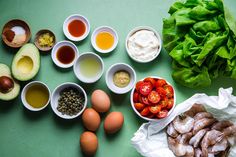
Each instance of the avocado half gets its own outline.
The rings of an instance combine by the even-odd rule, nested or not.
[[[34,44],[28,43],[21,47],[19,51],[18,51],[13,59],[11,69],[12,69],[12,73],[15,79],[22,81],[27,81],[31,79],[38,73],[40,66],[40,56],[39,52],[37,48]]]
[[[10,69],[7,65],[3,64],[0,63],[0,77],[5,76],[6,76],[12,79],[12,80],[14,84],[13,88],[8,92],[6,93],[2,93],[0,90],[0,100],[8,101],[13,99],[17,97],[19,95],[20,91],[20,86],[18,82],[12,78]]]

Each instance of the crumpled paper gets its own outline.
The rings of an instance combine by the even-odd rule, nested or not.
[[[185,101],[177,105],[171,114],[166,118],[157,122],[150,122],[142,124],[131,140],[133,147],[142,155],[146,157],[176,157],[168,147],[167,140],[167,136],[164,128],[177,116],[183,113],[191,108],[194,103],[196,103],[204,105],[208,112],[212,113],[217,119],[222,120],[229,120],[236,123],[236,96],[232,96],[233,89],[232,87],[226,89],[220,88],[217,96],[209,96],[205,94],[196,94],[191,97]],[[229,155],[229,157],[236,157],[236,143],[231,148]]]

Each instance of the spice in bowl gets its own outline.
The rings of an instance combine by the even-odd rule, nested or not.
[[[113,77],[113,81],[116,86],[122,88],[126,87],[130,82],[130,75],[127,71],[123,70],[122,70],[115,72],[115,73]]]
[[[85,99],[83,95],[80,92],[74,88],[67,88],[60,92],[60,96],[58,102],[57,110],[63,114],[63,115],[65,114],[71,116],[78,114],[83,108],[84,106]]]
[[[54,42],[54,37],[48,33],[45,33],[40,35],[38,41],[39,39],[39,45],[42,47],[49,47],[53,46]]]

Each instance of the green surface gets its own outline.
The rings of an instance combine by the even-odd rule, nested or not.
[[[228,78],[221,78],[214,80],[212,86],[207,88],[195,90],[186,88],[174,83],[171,77],[171,60],[163,49],[158,59],[148,64],[138,64],[131,60],[126,53],[124,44],[126,36],[130,30],[137,26],[144,25],[151,26],[159,32],[162,32],[162,18],[169,16],[167,12],[169,7],[175,0],[123,0],[119,1],[111,0],[57,0],[52,1],[42,0],[38,1],[26,0],[1,0],[0,3],[1,16],[0,21],[0,29],[8,21],[14,18],[19,18],[27,21],[30,26],[32,33],[32,43],[35,33],[39,30],[45,28],[51,29],[56,35],[57,41],[64,40],[65,38],[62,31],[62,26],[65,19],[71,14],[78,13],[87,17],[90,21],[92,32],[97,26],[106,25],[113,27],[118,32],[119,38],[118,46],[115,51],[107,55],[101,55],[105,63],[105,72],[113,63],[120,62],[124,62],[130,64],[136,71],[138,79],[151,75],[162,76],[172,83],[176,90],[177,99],[177,103],[180,103],[195,93],[204,92],[210,95],[216,95],[219,87],[232,87],[236,89],[236,81]],[[80,118],[72,121],[67,121],[56,117],[49,106],[44,111],[35,113],[25,110],[18,96],[16,100],[9,102],[0,102],[0,156],[3,157],[55,157],[75,157],[82,156],[79,146],[79,139],[80,135],[84,130]],[[130,144],[130,140],[135,132],[144,121],[140,120],[131,109],[129,99],[129,94],[121,95],[112,94],[106,86],[104,75],[97,83],[88,85],[78,81],[73,73],[72,69],[66,70],[62,70],[56,67],[52,62],[50,54],[41,54],[41,67],[39,73],[34,79],[45,82],[52,90],[58,85],[64,82],[70,81],[75,82],[83,86],[88,94],[90,101],[90,96],[92,91],[99,88],[106,91],[111,96],[112,104],[111,111],[119,111],[123,112],[125,118],[125,122],[121,131],[116,134],[109,136],[105,135],[102,124],[97,132],[99,142],[99,146],[96,157],[136,157],[140,156]],[[10,65],[14,55],[18,49],[10,49],[2,43],[0,45],[0,62]],[[90,43],[91,31],[90,35],[83,41],[76,44],[81,54],[82,52],[94,51]],[[236,0],[225,0],[225,4],[228,6],[235,18],[236,12],[235,8],[236,4]],[[26,83],[21,82],[21,88]],[[92,106],[89,101],[88,106]],[[106,115],[102,115],[103,120]]]

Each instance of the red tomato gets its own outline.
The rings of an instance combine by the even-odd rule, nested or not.
[[[156,90],[161,97],[161,99],[164,99],[165,98],[167,93],[166,92],[164,88],[162,87],[157,87]]]
[[[150,114],[146,116],[149,118],[154,118],[155,116],[156,115],[152,113],[148,113]]]
[[[156,89],[158,87],[162,87],[167,84],[165,80],[163,79],[158,79],[156,82]]]
[[[138,92],[140,88],[140,86],[145,82],[141,81],[138,81],[136,84],[135,88]]]
[[[134,106],[136,109],[140,111],[144,109],[145,105],[141,103],[135,103]]]
[[[161,110],[163,111],[158,112],[156,116],[157,116],[157,118],[161,119],[166,117],[168,115],[168,111],[166,110]]]
[[[134,102],[138,102],[139,100],[139,93],[138,92],[134,92],[133,96],[133,100]]]
[[[167,107],[168,103],[168,99],[166,97],[165,99],[160,101],[158,104],[159,105],[160,105],[162,109]]]
[[[144,82],[150,82],[154,88],[156,82],[154,78],[148,77],[144,79]]]
[[[145,82],[142,84],[141,85],[139,89],[140,93],[145,96],[146,96],[151,92],[153,87],[151,83],[149,82]]]
[[[168,99],[167,103],[167,107],[166,108],[170,110],[173,106],[174,104],[174,99],[172,98],[170,99]]]
[[[139,113],[143,116],[147,116],[148,115],[150,111],[149,112],[149,107],[146,107]]]
[[[139,101],[147,105],[149,105],[149,102],[147,97],[143,96],[140,95],[139,97]]]
[[[148,100],[152,103],[155,104],[159,102],[161,98],[159,94],[157,94],[159,93],[155,91],[151,91],[148,96]]]
[[[164,88],[167,94],[166,94],[168,98],[172,98],[174,96],[174,92],[172,86],[170,85],[166,85],[162,88]]]
[[[161,106],[157,105],[153,106],[151,106],[149,107],[149,111],[154,114],[156,114],[161,111]]]

